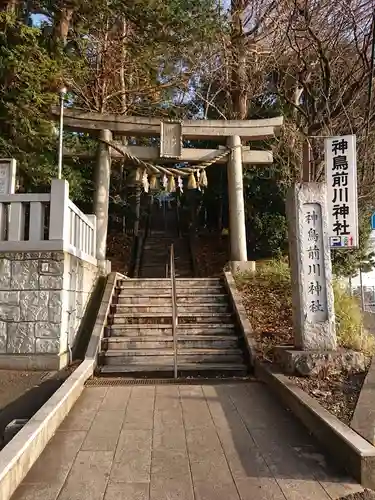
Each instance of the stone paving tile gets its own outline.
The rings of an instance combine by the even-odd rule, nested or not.
[[[124,428],[130,430],[130,429],[141,430],[141,429],[148,430],[153,430],[153,416],[155,396],[155,387],[133,387],[127,407],[125,417]]]
[[[195,500],[194,496],[193,487],[189,477],[182,478],[174,478],[170,479],[164,478],[156,478],[152,480],[150,487],[150,500]]]
[[[88,431],[93,423],[95,417],[98,410],[97,408],[79,409],[73,408],[72,410],[62,423],[59,429],[65,431]]]
[[[155,411],[169,410],[168,411],[179,409],[180,411],[180,397],[179,390],[178,386],[158,386],[156,388],[155,407]]]
[[[77,456],[70,473],[60,494],[57,500],[81,500],[85,499],[92,500],[103,500],[104,494],[108,480],[113,458],[113,452],[95,451],[80,451]]]
[[[154,426],[156,429],[160,427],[167,427],[171,428],[179,426],[179,427],[183,427],[183,420],[181,408],[177,407],[178,408],[174,407],[170,409],[155,409],[154,422]]]
[[[232,483],[233,479],[232,475],[227,463],[224,455],[213,456],[211,459],[210,455],[206,455],[200,462],[194,462],[190,463],[192,477],[194,483],[204,481],[211,482],[215,482],[215,479],[219,477],[221,482],[224,484]]]
[[[101,403],[100,409],[107,411],[115,410],[120,411],[126,409],[131,392],[132,387],[110,387]]]
[[[31,483],[35,483],[56,484],[61,488],[68,474],[79,451],[86,434],[84,431],[74,431],[70,432],[58,431],[57,432],[27,475],[24,482]]]
[[[304,460],[307,464],[312,463],[314,468],[314,476],[320,483],[330,497],[335,498],[343,497],[363,490],[363,488],[354,480],[343,473],[336,471],[332,463],[326,461],[326,457],[317,450],[313,444],[308,444],[303,447],[294,447],[293,449],[300,459]],[[317,462],[319,466],[317,467]]]
[[[253,419],[253,413],[243,393],[243,388],[238,388],[231,397],[235,404],[252,437],[259,449],[265,461],[287,499],[294,500],[306,498],[313,500],[324,500],[329,498],[328,494],[316,479],[314,475],[314,468],[312,464],[308,464],[294,453],[291,444],[294,440],[274,426],[267,428],[258,425],[258,422]],[[274,404],[274,418],[278,418],[279,414],[277,406]],[[305,444],[308,438],[305,433],[304,440]],[[302,437],[295,441],[301,442]],[[317,464],[315,468],[319,467]]]
[[[190,466],[188,456],[186,452],[177,451],[172,451],[168,449],[161,449],[157,450],[153,450],[152,456],[151,475],[152,481],[156,478],[165,479],[180,479],[189,476],[190,478]]]
[[[185,433],[183,425],[176,427],[163,426],[163,427],[154,428],[153,439],[153,450],[164,449],[168,449],[176,451],[182,450],[182,451],[186,450],[186,444]]]
[[[96,414],[107,392],[107,388],[97,387],[93,388],[86,388],[68,415],[62,423],[59,429],[61,430],[78,431],[88,431],[92,424]]]
[[[165,427],[170,427],[168,428],[177,427],[183,427],[183,419],[182,410],[179,402],[177,399],[177,405],[170,408],[160,409],[155,407],[154,420],[154,428]],[[155,403],[157,404],[160,400],[157,395]],[[169,400],[173,403],[175,403],[175,400]]]
[[[109,482],[104,498],[104,500],[149,500],[149,493],[150,487],[149,483],[117,483]]]
[[[111,480],[115,482],[146,483],[150,481],[151,459],[152,431],[144,429],[136,430],[130,429],[123,429],[121,433],[115,455],[111,473]]]
[[[203,481],[194,481],[195,500],[240,500],[237,490],[234,483],[223,483],[219,480],[207,480]]]
[[[264,477],[260,476],[260,477],[237,478],[235,482],[241,500],[285,500],[285,496],[276,480],[270,477]],[[306,500],[308,500],[307,496]]]
[[[210,453],[215,453],[220,454],[222,450],[221,444],[216,430],[213,425],[207,428],[201,429],[194,428],[186,430],[186,439],[189,452],[190,459],[199,461],[199,454],[204,455]]]
[[[115,451],[123,423],[125,412],[124,410],[120,411],[116,410],[109,411],[103,410],[99,410],[96,415],[84,441],[81,449],[89,451]]]
[[[95,388],[86,389],[63,425],[57,433],[11,500],[249,500],[336,500],[340,497],[363,489],[357,483],[334,470],[299,423],[272,398],[266,387],[258,383],[209,386],[179,386]]]
[[[203,393],[201,386],[182,386],[179,388],[180,392],[181,402],[183,410],[184,423],[186,430],[190,429],[212,427],[213,423]]]
[[[86,408],[84,409],[94,408],[98,409],[106,395],[109,389],[106,387],[90,387],[85,389],[76,403],[74,408]]]
[[[36,484],[32,484],[22,483],[18,488],[14,494],[11,500],[56,500],[60,490],[60,486],[56,484],[51,484],[51,485],[40,483]]]

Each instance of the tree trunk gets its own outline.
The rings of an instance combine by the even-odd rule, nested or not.
[[[53,39],[55,43],[61,43],[66,44],[70,27],[72,20],[74,12],[74,7],[68,2],[65,3],[64,0],[61,0],[57,6],[55,15],[53,31]]]
[[[16,13],[18,9],[19,5],[19,0],[0,0],[0,11],[6,11],[10,13]]]
[[[232,98],[232,119],[244,120],[247,116],[248,100],[247,84],[246,61],[246,38],[243,29],[241,16],[247,4],[247,0],[232,0],[231,6],[232,26],[231,40],[232,54],[231,96]]]

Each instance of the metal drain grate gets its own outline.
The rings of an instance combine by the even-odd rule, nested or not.
[[[101,378],[92,378],[87,380],[85,384],[87,387],[102,386],[116,386],[139,385],[202,385],[206,384],[213,385],[228,383],[247,383],[256,381],[255,377],[234,378],[236,377],[228,378],[194,378],[190,379],[186,378],[176,379],[141,379],[119,378],[105,377]]]

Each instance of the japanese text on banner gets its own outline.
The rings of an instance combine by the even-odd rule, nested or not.
[[[357,186],[356,177],[356,159],[355,136],[345,136],[341,137],[334,137],[326,140],[326,175],[328,199],[329,235],[331,248],[349,248],[358,246]]]

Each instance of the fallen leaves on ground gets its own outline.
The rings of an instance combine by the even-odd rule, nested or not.
[[[371,490],[367,489],[366,489],[361,492],[357,492],[343,497],[341,497],[337,500],[375,500],[375,492]]]
[[[277,345],[293,345],[293,330],[291,292],[290,283],[271,279],[261,273],[255,275],[237,279],[237,283],[247,315],[252,326],[257,344],[258,355],[260,359],[270,362],[274,362],[272,350]],[[330,374],[321,379],[315,378],[290,377],[297,385],[311,396],[318,400],[320,404],[346,424],[350,423],[363,382],[367,372],[355,373],[347,373],[343,372],[339,374]]]
[[[288,293],[284,286],[277,283],[270,283],[260,279],[259,281],[255,276],[245,281],[239,281],[238,286],[241,293],[243,304],[245,308],[257,342],[259,358],[269,361],[273,360],[272,350],[275,345],[291,345],[293,342],[293,333],[292,310]]]
[[[128,267],[130,262],[132,246],[133,237],[125,234],[120,233],[112,234],[108,234],[107,241],[107,257],[111,262],[111,268],[113,272],[118,272],[124,274],[128,273]]]
[[[224,266],[228,263],[229,258],[229,244],[228,237],[212,234],[207,234],[205,235],[201,235],[194,240],[193,245],[193,252],[200,277],[221,277]]]
[[[317,399],[322,406],[348,425],[350,424],[364,379],[367,372],[353,373],[343,373],[337,374],[333,374],[323,379],[315,378],[290,377],[290,379],[311,396]]]

